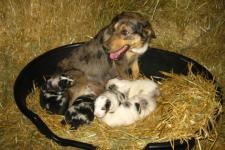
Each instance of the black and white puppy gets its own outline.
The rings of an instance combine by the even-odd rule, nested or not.
[[[94,95],[83,95],[85,96],[81,96],[76,99],[66,112],[64,118],[61,123],[63,124],[68,123],[66,124],[71,124],[71,129],[76,129],[81,126],[85,124],[87,124],[91,123],[94,119],[94,102],[96,98],[96,96]]]
[[[46,108],[46,110],[54,114],[61,114],[63,115],[67,109],[69,104],[68,99],[67,89],[72,85],[73,81],[73,80],[62,74],[63,75],[57,75],[50,78],[46,80],[44,84],[42,85],[40,93],[40,103],[43,108]]]

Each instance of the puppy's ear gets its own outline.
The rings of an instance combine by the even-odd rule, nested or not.
[[[135,106],[136,110],[140,115],[141,113],[141,107],[139,103],[135,103]]]
[[[125,101],[126,97],[127,96],[123,93],[120,93],[120,91],[117,95],[117,97],[120,102]]]
[[[106,113],[110,110],[111,106],[111,102],[108,98],[106,101],[105,107]]]

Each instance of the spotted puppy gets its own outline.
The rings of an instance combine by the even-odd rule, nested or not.
[[[94,38],[89,41],[85,42],[71,51],[70,55],[66,56],[63,60],[58,63],[57,68],[59,72],[64,74],[68,77],[73,81],[71,85],[67,87],[63,93],[64,94],[60,99],[55,98],[55,102],[53,101],[47,105],[41,105],[45,108],[57,114],[64,114],[68,112],[73,105],[75,100],[79,97],[84,95],[88,95],[87,93],[98,95],[104,91],[104,88],[107,81],[118,76],[124,79],[129,77],[132,69],[133,63],[136,62],[136,54],[141,54],[145,52],[148,48],[148,44],[153,37],[154,39],[154,33],[148,20],[138,13],[132,12],[123,12],[112,19],[111,23],[98,32]],[[64,97],[67,97],[68,109],[65,109],[58,106],[61,98],[62,102]],[[48,97],[43,95],[42,101],[47,101]],[[67,118],[72,118],[76,116],[72,116]],[[66,121],[71,123],[70,119]],[[129,53],[133,54],[128,56],[128,52]],[[58,91],[54,91],[57,93],[62,91]],[[62,95],[58,93],[59,97]],[[44,104],[47,102],[43,102]]]
[[[57,75],[50,78],[46,80],[46,82],[42,85],[40,93],[40,102],[41,106],[51,113],[56,114],[62,114],[62,116],[67,109],[68,107],[68,96],[67,92],[68,88],[72,85],[73,80],[69,78],[62,74],[63,75]]]
[[[61,124],[71,124],[71,129],[76,129],[81,126],[85,124],[90,124],[94,119],[94,102],[96,98],[96,96],[94,95],[84,95],[79,97],[73,102],[73,103],[67,111],[66,111],[64,120],[62,120]]]
[[[95,104],[95,110],[94,112],[95,116],[99,118],[108,125],[112,127],[117,126],[124,126],[132,124],[132,123],[145,117],[155,110],[156,106],[156,97],[159,96],[159,90],[157,84],[152,81],[145,79],[147,80],[139,80],[131,81],[125,80],[113,79],[108,82],[107,87],[106,86],[107,91],[102,94],[96,99]],[[131,92],[135,92],[136,93],[131,93]]]

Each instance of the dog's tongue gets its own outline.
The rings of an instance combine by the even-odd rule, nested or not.
[[[108,55],[110,55],[110,59],[114,60],[118,60],[129,48],[129,47],[130,46],[126,45],[122,47],[115,52],[112,52]]]

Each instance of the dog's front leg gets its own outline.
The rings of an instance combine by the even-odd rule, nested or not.
[[[131,72],[132,76],[133,77],[131,78],[136,79],[140,76],[140,72],[139,67],[138,60],[135,60],[130,66],[132,74]]]
[[[123,79],[129,79],[131,74],[131,71],[128,65],[128,63],[126,59],[124,58],[120,60],[118,60],[113,62],[113,64],[116,69],[118,76]]]

